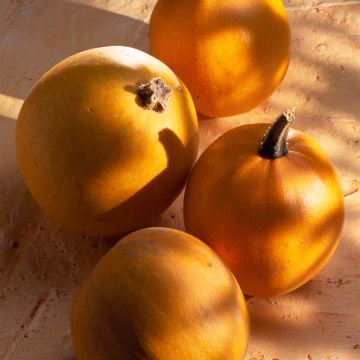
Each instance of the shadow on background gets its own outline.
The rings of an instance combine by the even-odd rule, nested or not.
[[[7,187],[5,183],[5,179],[9,177],[17,168],[15,157],[15,150],[14,137],[16,125],[16,121],[6,116],[0,115],[0,154],[1,158],[0,163],[0,197],[5,191],[4,187]],[[1,203],[0,205],[0,215],[1,213]]]
[[[61,60],[77,52],[91,48],[105,46],[116,45],[131,46],[144,51],[148,51],[148,23],[123,15],[88,6],[61,0],[40,0],[26,3],[12,1],[4,11],[5,15],[0,32],[0,56],[1,60],[0,77],[0,93],[24,99],[34,82],[46,71]]]

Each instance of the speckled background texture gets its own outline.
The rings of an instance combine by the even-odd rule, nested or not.
[[[33,202],[19,174],[15,156],[15,129],[18,112],[27,93],[41,74],[62,59],[78,51],[94,47],[110,45],[129,45],[148,52],[148,23],[155,0],[0,0],[0,360],[68,360],[76,358],[71,344],[69,317],[72,299],[81,282],[101,257],[118,239],[96,239],[78,236],[64,230],[49,220]],[[360,1],[284,0],[292,27],[292,61],[284,82],[270,99],[251,112],[235,117],[209,120],[200,118],[201,151],[223,132],[242,124],[258,122],[271,122],[278,113],[289,107],[295,107],[297,119],[294,127],[306,131],[320,143],[334,163],[340,176],[345,195],[346,221],[339,248],[326,268],[309,283],[291,294],[272,299],[248,299],[252,330],[247,360],[360,360],[360,195],[360,49]],[[167,212],[151,224],[183,228],[182,211],[182,195]]]

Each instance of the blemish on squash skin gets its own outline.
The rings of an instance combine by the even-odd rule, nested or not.
[[[139,85],[137,89],[137,94],[141,102],[144,109],[154,111],[160,113],[164,112],[166,110],[168,101],[170,96],[171,96],[172,90],[169,86],[167,86],[161,78],[157,77],[152,79],[148,82],[144,84]]]

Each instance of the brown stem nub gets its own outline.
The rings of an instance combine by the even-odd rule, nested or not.
[[[170,87],[166,86],[163,80],[160,77],[151,79],[148,83],[142,84],[137,87],[137,93],[140,99],[142,104],[145,109],[150,110],[161,113],[166,110],[168,100],[171,94],[172,90]]]
[[[277,159],[288,154],[288,150],[287,141],[288,133],[291,126],[295,119],[294,110],[287,110],[277,118],[273,124],[269,127],[260,145],[258,150],[258,154],[264,158]]]

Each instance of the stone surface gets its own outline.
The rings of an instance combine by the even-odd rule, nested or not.
[[[97,261],[117,240],[91,239],[68,233],[46,218],[33,202],[20,177],[16,163],[14,139],[17,116],[23,100],[35,81],[50,67],[68,55],[89,48],[108,45],[127,45],[148,51],[147,25],[155,0],[81,0],[76,1],[54,0],[0,0],[0,295],[0,360],[69,360],[75,358],[71,343],[69,327],[69,317],[72,299],[79,285]],[[200,119],[201,151],[223,132],[241,124],[263,121],[270,122],[280,112],[289,107],[295,107],[297,116],[296,128],[306,131],[319,141],[334,163],[339,173],[346,198],[346,221],[339,249],[326,268],[308,284],[291,294],[274,299],[249,299],[248,304],[251,317],[252,331],[247,360],[306,360],[329,359],[354,360],[360,358],[360,263],[358,259],[360,252],[360,194],[358,190],[360,183],[360,1],[331,1],[285,0],[292,27],[292,61],[284,82],[272,97],[251,112],[236,117],[220,119]],[[154,224],[182,228],[182,195]]]

